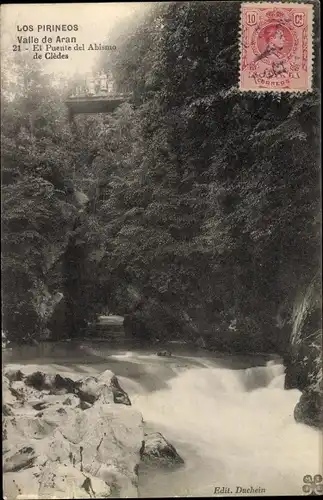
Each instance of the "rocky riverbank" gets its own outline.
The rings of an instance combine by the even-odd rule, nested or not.
[[[50,367],[9,365],[4,369],[3,386],[3,445],[4,493],[9,500],[17,499],[21,495],[29,495],[33,498],[82,498],[137,497],[138,476],[141,463],[162,466],[173,466],[184,463],[173,446],[159,433],[145,433],[145,426],[141,413],[133,409],[128,394],[122,389],[116,376],[108,369],[96,377],[81,377],[75,373],[57,373]]]

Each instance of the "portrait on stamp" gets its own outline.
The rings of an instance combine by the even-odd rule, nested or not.
[[[241,10],[241,35],[240,90],[246,91],[250,90],[257,91],[285,91],[294,92],[311,90],[312,70],[312,5],[308,4],[256,3],[251,4],[243,3]]]

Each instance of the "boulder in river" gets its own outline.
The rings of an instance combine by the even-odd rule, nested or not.
[[[87,403],[92,404],[98,399],[98,379],[95,377],[88,377],[84,379],[77,383],[76,393],[80,400]]]
[[[18,381],[22,381],[24,377],[23,373],[19,370],[11,369],[12,370],[8,370],[5,374],[5,377],[11,382]]]
[[[76,388],[76,382],[68,377],[64,377],[59,374],[47,374],[40,371],[36,371],[25,378],[25,384],[34,388],[41,391],[45,389],[50,390],[51,394],[73,393]]]
[[[322,309],[321,276],[318,271],[306,287],[300,289],[295,297],[293,307],[290,313],[289,323],[291,328],[290,336],[290,345],[284,356],[285,372],[285,389],[299,389],[302,393],[301,397],[294,410],[294,417],[296,421],[318,428],[323,428],[323,402],[322,357]]]
[[[167,357],[171,356],[171,352],[167,350],[163,351],[159,351],[157,352],[157,356],[166,357]]]
[[[121,387],[117,378],[110,370],[107,370],[98,377],[89,377],[77,383],[77,388],[76,393],[82,401],[92,404],[99,399],[106,404],[111,403],[122,404],[130,406],[131,402],[128,395]]]
[[[114,402],[119,404],[130,405],[131,405],[131,402],[127,393],[122,389],[116,376],[114,374],[110,381],[110,387],[113,393]]]
[[[323,392],[318,390],[305,390],[302,395],[294,410],[294,417],[296,422],[303,423],[316,428],[323,429]]]
[[[170,444],[162,434],[158,432],[154,433],[150,433],[145,435],[144,442],[141,449],[141,457],[143,462],[147,464],[167,466],[172,466],[182,464],[185,462],[172,444]]]

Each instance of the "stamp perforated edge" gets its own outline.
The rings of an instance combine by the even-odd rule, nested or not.
[[[314,55],[313,42],[313,34],[314,12],[314,3],[292,2],[278,2],[274,1],[270,2],[242,2],[240,6],[239,40],[239,76],[238,87],[235,89],[242,94],[258,96],[265,94],[279,95],[283,94],[294,95],[302,95],[313,92],[313,86],[312,88],[313,78]],[[308,88],[303,90],[283,89],[246,89],[241,87],[241,74],[242,52],[242,36],[243,26],[242,7],[256,6],[254,5],[260,5],[264,7],[271,7],[274,5],[280,7],[286,7],[286,5],[292,6],[300,6],[307,7],[309,11],[309,19],[308,23],[309,27],[309,35],[308,60],[309,67]]]

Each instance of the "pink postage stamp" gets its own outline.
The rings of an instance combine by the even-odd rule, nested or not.
[[[292,3],[275,3],[257,2],[253,3],[242,3],[241,10],[241,30],[240,49],[241,53],[240,66],[240,91],[255,91],[266,92],[270,91],[287,92],[312,91],[312,34],[313,8],[312,4]]]

